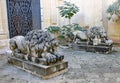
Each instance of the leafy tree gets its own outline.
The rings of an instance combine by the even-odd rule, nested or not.
[[[69,19],[69,23],[70,25],[70,21],[74,14],[75,15],[79,10],[79,9],[76,5],[66,1],[65,0],[63,5],[58,7],[60,15],[62,16],[60,17],[64,17],[68,19]]]

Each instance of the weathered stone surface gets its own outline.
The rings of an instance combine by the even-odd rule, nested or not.
[[[10,48],[12,52],[12,55],[17,58],[23,59],[37,63],[47,65],[54,64],[58,62],[63,60],[64,59],[64,55],[61,55],[57,53],[58,42],[57,41],[53,34],[50,33],[46,31],[40,30],[33,30],[29,32],[28,32],[26,36],[25,37],[23,36],[16,36],[10,39]]]
[[[71,44],[72,48],[72,49],[77,50],[86,50],[87,48],[87,43],[85,42],[83,43],[78,43],[80,44],[73,43]]]
[[[87,43],[83,43],[77,44],[73,43],[72,45],[72,49],[76,50],[80,50],[78,51],[83,50],[84,50],[88,52],[92,52],[103,53],[111,53],[112,51],[112,45],[104,45],[106,44],[102,45],[88,45]]]
[[[21,69],[31,73],[35,75],[44,78],[42,79],[47,79],[53,77],[57,75],[62,74],[66,72],[67,72],[68,64],[68,62],[64,62],[63,60],[63,62],[59,62],[55,64],[49,65],[49,66],[38,64],[28,61],[27,61],[13,57],[9,57],[8,59],[8,63],[17,67]]]
[[[86,50],[86,51],[91,52],[106,53],[111,53],[112,51],[112,45],[108,46],[102,45],[93,46],[95,45],[87,45]]]
[[[58,75],[63,73],[67,72],[68,68],[68,62],[63,61],[64,57],[64,55],[59,54],[57,51],[58,43],[54,36],[50,33],[46,31],[38,30],[31,30],[33,31],[28,32],[26,36],[16,36],[10,39],[10,46],[11,52],[6,52],[6,56],[7,55],[9,56],[8,61],[8,63],[13,65],[21,69],[31,73],[35,75],[44,78],[42,79],[47,79]]]
[[[112,49],[113,41],[109,39],[108,38],[104,28],[103,27],[95,26],[96,27],[89,28],[85,35],[87,35],[88,39],[87,37],[86,41],[82,41],[80,37],[75,36],[74,41],[73,45],[72,43],[72,48],[74,49],[85,50],[91,52],[107,53],[113,52],[112,51]],[[77,35],[81,35],[79,32]]]

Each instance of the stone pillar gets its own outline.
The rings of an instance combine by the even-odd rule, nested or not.
[[[108,22],[107,15],[106,11],[108,6],[107,7],[107,2],[109,1],[105,0],[102,0],[102,20],[103,26],[105,29],[107,33],[108,31]]]
[[[7,15],[7,11],[6,0],[0,0],[0,41],[1,45],[0,43],[0,49],[4,47],[7,47],[8,45],[9,34],[8,30],[8,26]]]
[[[1,13],[1,6],[0,9],[0,32],[3,31],[2,26],[2,19],[1,15],[2,11]],[[0,2],[1,3],[1,0]],[[1,5],[2,4],[0,4],[0,5]]]

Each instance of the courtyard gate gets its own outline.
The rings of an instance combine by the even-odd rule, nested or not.
[[[40,0],[7,0],[7,8],[8,18],[9,34],[10,38],[11,38],[17,35],[24,35],[22,36],[26,35],[27,32],[32,30],[35,29],[41,29],[41,20],[40,5]]]

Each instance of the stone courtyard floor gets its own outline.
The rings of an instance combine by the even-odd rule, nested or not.
[[[109,54],[101,54],[88,52],[82,51],[76,51],[71,49],[61,48],[58,49],[58,52],[64,55],[65,55],[65,60],[67,60],[69,64],[69,71],[64,74],[58,76],[47,80],[44,80],[28,73],[19,69],[8,64],[7,63],[7,56],[3,54],[7,49],[0,51],[0,83],[120,83],[120,47],[114,47],[113,50],[113,52]]]

